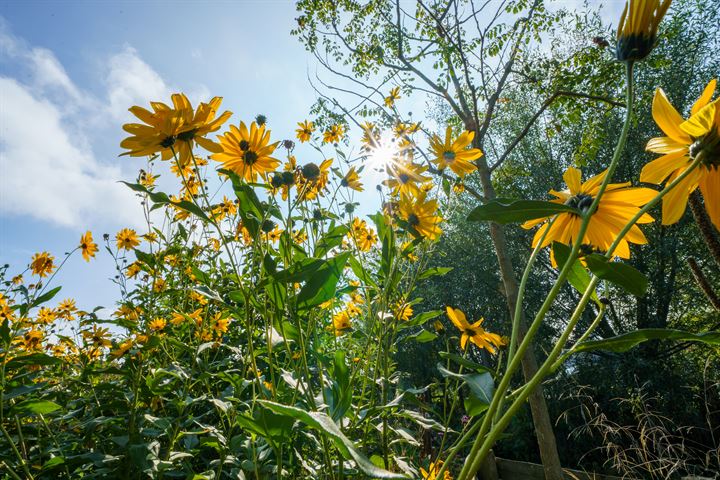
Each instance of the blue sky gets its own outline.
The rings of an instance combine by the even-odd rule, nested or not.
[[[0,7],[0,263],[11,263],[11,274],[23,270],[34,252],[48,250],[57,258],[75,246],[86,229],[92,230],[96,238],[137,222],[139,209],[132,194],[116,180],[133,180],[144,163],[143,159],[118,158],[122,124],[132,119],[126,109],[133,105],[146,105],[149,99],[167,101],[171,92],[184,91],[195,101],[217,95],[224,97],[223,105],[234,112],[231,122],[252,119],[258,112],[268,115],[276,139],[292,137],[295,122],[305,118],[314,100],[306,78],[310,58],[300,43],[290,35],[296,13],[291,2],[217,2],[209,6],[201,2],[127,2],[111,5],[106,2],[5,2]],[[98,305],[112,306],[119,293],[109,279],[115,271],[107,252],[102,252],[88,265],[78,255],[70,259],[55,282],[64,286],[61,297],[75,297],[85,309]]]
[[[123,123],[134,120],[126,109],[133,105],[147,105],[149,100],[169,101],[171,92],[185,91],[194,103],[216,95],[224,97],[223,107],[235,112],[230,122],[249,121],[258,113],[266,114],[275,139],[292,138],[296,122],[305,119],[316,97],[306,77],[317,67],[301,44],[290,35],[296,13],[292,1],[140,2],[61,1],[5,1],[0,4],[0,264],[9,263],[11,275],[24,269],[34,252],[47,250],[58,258],[76,245],[81,234],[90,229],[98,240],[104,232],[113,235],[124,226],[140,227],[140,210],[135,197],[117,180],[134,180],[145,160],[119,157]],[[63,286],[62,298],[75,297],[81,307],[111,306],[120,294],[108,278],[114,276],[114,265],[104,251],[88,265],[78,255],[70,259],[55,282]],[[406,111],[422,112],[426,98],[406,99]],[[378,202],[371,183],[361,199],[369,210]],[[312,150],[298,150],[299,162],[314,161]],[[614,17],[624,2],[612,0],[606,12]],[[575,0],[557,2],[559,6],[575,6]]]

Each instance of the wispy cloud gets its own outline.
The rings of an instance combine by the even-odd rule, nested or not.
[[[0,21],[0,61],[12,75],[0,77],[0,216],[26,216],[68,227],[127,225],[138,226],[143,222],[142,212],[134,195],[117,180],[132,177],[137,173],[130,171],[131,161],[125,164],[115,161],[109,165],[98,158],[114,158],[118,153],[95,155],[93,139],[102,138],[111,128],[113,137],[119,134],[118,124],[133,120],[127,109],[134,104],[145,105],[151,100],[168,100],[173,90],[151,66],[144,62],[136,50],[129,45],[104,61],[104,94],[93,96],[76,85],[51,50],[29,45],[22,39],[12,35],[4,23]],[[192,99],[206,99],[210,94],[203,86],[190,93]]]

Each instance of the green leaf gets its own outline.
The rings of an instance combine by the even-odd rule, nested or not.
[[[348,231],[348,227],[345,225],[340,225],[332,228],[318,241],[315,247],[314,254],[317,257],[321,257],[325,255],[333,248],[341,244],[343,239]]]
[[[438,354],[441,358],[450,360],[459,365],[469,369],[473,371],[484,373],[485,372],[490,373],[492,372],[488,367],[474,362],[459,355],[447,352],[440,351]]]
[[[304,285],[298,295],[297,300],[297,308],[300,310],[306,310],[318,305],[334,297],[337,284],[350,254],[349,252],[345,252],[325,262]]]
[[[40,305],[50,300],[60,291],[62,287],[58,286],[39,296],[30,304],[30,308]]]
[[[577,258],[575,260],[567,276],[567,280],[576,290],[582,294],[584,293],[590,283],[591,279],[590,275]],[[557,242],[553,242],[552,247],[556,262],[559,268],[562,268],[567,263],[571,250],[570,246]],[[592,298],[596,303],[600,303],[596,291],[592,291]]]
[[[649,340],[697,341],[711,345],[720,345],[720,331],[711,331],[697,334],[673,329],[641,329],[621,335],[600,340],[586,341],[572,348],[574,352],[581,352],[597,350],[606,350],[616,352],[624,352],[629,350],[639,344]]]
[[[418,281],[433,277],[434,276],[443,276],[450,272],[454,268],[450,267],[434,267],[426,270],[419,275],[417,279]]]
[[[620,286],[630,293],[637,296],[644,296],[647,290],[648,282],[646,276],[633,267],[627,264],[619,262],[611,262],[604,256],[597,254],[592,254],[584,257],[585,262],[591,272],[601,279],[611,282]]]
[[[460,379],[470,388],[470,397],[465,400],[465,408],[469,416],[478,415],[488,408],[492,400],[494,392],[494,381],[492,376],[489,372],[468,374],[459,374],[446,369],[439,363],[437,367],[443,377],[451,377]]]
[[[277,414],[285,415],[301,422],[309,427],[314,429],[326,435],[345,458],[354,460],[361,471],[372,478],[393,479],[404,479],[409,477],[404,475],[393,473],[378,467],[371,462],[368,458],[359,451],[349,439],[345,436],[337,425],[327,414],[320,412],[309,412],[292,406],[284,405],[269,401],[261,400],[257,401]]]
[[[425,343],[433,341],[437,338],[436,334],[423,329],[418,332],[414,334],[409,335],[408,338],[416,341],[420,343]]]
[[[60,405],[51,401],[45,400],[27,400],[14,405],[11,409],[14,415],[22,416],[33,415],[45,415],[61,409]]]
[[[164,205],[171,204],[181,209],[189,212],[204,220],[209,222],[210,220],[204,212],[198,206],[191,202],[185,200],[177,201],[172,201],[168,196],[168,195],[162,192],[153,192],[143,185],[137,184],[133,184],[122,181],[121,182],[133,190],[138,192],[147,194],[151,201],[157,205]]]
[[[570,212],[580,215],[580,212],[569,206],[563,204],[544,201],[507,199],[497,198],[477,207],[471,211],[468,217],[468,221],[490,221],[502,224],[520,222],[551,216],[560,213]]]
[[[419,326],[424,324],[430,320],[435,318],[445,313],[441,310],[434,310],[432,311],[424,312],[411,318],[411,319],[406,322],[400,323],[398,329],[401,330],[415,326]]]
[[[26,355],[13,358],[7,363],[6,368],[8,371],[28,365],[35,366],[41,366],[54,365],[62,363],[60,359],[41,353],[34,353],[32,354]]]
[[[345,361],[345,353],[339,349],[335,354],[334,358],[332,375],[333,381],[332,386],[326,390],[330,401],[329,408],[331,416],[335,421],[339,421],[350,407],[352,402],[352,388],[349,371]]]

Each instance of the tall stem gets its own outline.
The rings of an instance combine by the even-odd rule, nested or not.
[[[494,395],[479,432],[473,443],[467,460],[458,476],[458,480],[468,480],[478,471],[487,449],[480,455],[481,448],[485,442],[485,437],[491,429],[495,432],[499,426],[492,427],[492,421],[505,394],[513,375],[520,366],[522,356],[530,346],[534,337],[564,284],[567,277],[578,254],[590,220],[598,205],[617,167],[627,140],[633,112],[633,63],[629,61],[626,65],[626,100],[627,108],[621,133],[615,148],[613,156],[604,179],[592,204],[584,216],[567,262],[562,268],[554,285],[546,298],[512,360],[508,366]],[[534,389],[523,389],[529,394]],[[458,443],[457,448],[462,448],[462,443]]]

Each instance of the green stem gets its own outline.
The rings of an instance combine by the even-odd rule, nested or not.
[[[604,179],[592,204],[584,215],[578,233],[567,261],[561,270],[555,283],[537,314],[511,362],[509,362],[505,373],[496,391],[481,428],[472,445],[468,458],[459,475],[457,480],[468,480],[477,472],[483,459],[484,455],[479,455],[486,435],[491,428],[494,432],[497,428],[491,424],[500,403],[500,399],[504,396],[513,375],[520,366],[522,357],[531,344],[535,334],[538,330],[564,284],[578,254],[590,220],[598,205],[617,167],[626,143],[630,127],[633,111],[633,63],[629,61],[626,65],[626,100],[627,108],[622,130]],[[464,444],[460,443],[457,448],[461,448]]]

